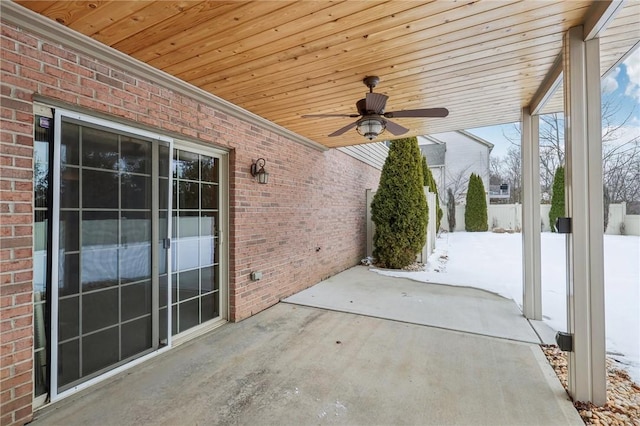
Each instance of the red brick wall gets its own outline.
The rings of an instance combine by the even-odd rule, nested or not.
[[[59,44],[44,40],[3,23],[1,45],[1,142],[0,211],[2,215],[0,239],[1,255],[0,310],[2,321],[0,393],[2,424],[25,423],[31,416],[32,314],[32,201],[33,142],[32,103],[35,95],[86,113],[98,112],[134,126],[139,123],[171,136],[200,141],[229,149],[230,217],[230,320],[240,320],[278,302],[281,298],[292,294],[357,263],[365,253],[365,189],[377,187],[380,172],[336,150],[321,152],[287,139],[257,125],[242,121],[166,88],[156,86],[143,78],[92,59],[90,55],[69,51]],[[265,157],[270,184],[260,185],[249,175],[249,165],[259,157]],[[249,278],[251,271],[263,271],[263,279],[253,283]]]

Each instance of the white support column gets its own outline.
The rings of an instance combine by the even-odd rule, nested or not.
[[[568,331],[573,337],[573,351],[569,353],[569,392],[576,401],[592,402],[597,405],[604,405],[606,401],[605,327],[604,308],[603,223],[603,198],[601,120],[599,53],[599,39],[583,42],[583,27],[573,27],[565,34],[564,45],[565,160],[566,164],[565,191],[567,216],[572,218],[572,231],[567,237],[567,263]]]
[[[539,140],[539,116],[531,115],[528,108],[523,108],[522,113],[521,149],[523,194],[522,201],[522,239],[523,247],[522,252],[523,274],[523,313],[526,318],[536,320],[542,320],[541,279],[541,263],[540,234],[541,229],[540,208]]]

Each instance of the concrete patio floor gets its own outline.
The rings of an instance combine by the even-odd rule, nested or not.
[[[297,303],[280,303],[240,323],[229,324],[156,357],[101,384],[37,412],[33,425],[135,425],[144,424],[189,425],[202,424],[277,425],[346,424],[371,425],[579,425],[583,424],[537,344],[533,333],[521,340],[515,336],[491,336],[491,324],[520,329],[522,325],[492,295],[485,292],[473,302],[468,300],[474,290],[470,289],[419,284],[403,279],[383,277],[357,266],[292,297]],[[424,300],[436,299],[438,312],[447,313],[452,322],[433,326],[401,318],[385,319],[366,313],[366,292],[353,299],[368,281],[394,288],[403,288],[406,294],[421,298],[425,315],[433,307]],[[479,330],[455,331],[461,323],[456,318],[467,314],[471,306],[476,306],[474,321],[484,324]],[[377,306],[376,296],[368,302],[381,311],[415,313],[392,297],[386,305]],[[335,306],[314,307],[301,305],[305,298],[326,300],[326,291],[333,293]],[[339,312],[340,302],[360,306],[361,313]],[[336,297],[335,291],[343,291],[343,297]]]

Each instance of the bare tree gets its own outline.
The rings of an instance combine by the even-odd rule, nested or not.
[[[503,157],[497,157],[491,161],[490,167],[491,171],[492,179],[500,183],[505,183],[509,184],[510,190],[510,198],[505,201],[509,203],[521,203],[522,199],[521,174],[521,163],[520,146],[513,145],[508,148],[507,154]]]
[[[624,201],[628,203],[640,201],[640,141],[638,136],[626,141],[622,140],[623,131],[635,112],[635,107],[625,116],[621,119],[616,119],[621,114],[622,104],[609,98],[604,98],[602,113],[603,131],[602,136],[603,154],[603,182],[613,204]],[[542,194],[550,194],[556,168],[564,164],[564,113],[554,113],[540,116],[540,137],[539,141],[540,177],[541,190]],[[498,158],[492,168],[492,174],[496,169],[503,178],[509,178],[514,182],[513,189],[521,187],[515,185],[521,174],[519,167],[520,127],[518,123],[514,125],[512,134],[504,133],[505,138],[511,142],[510,152],[503,158]],[[516,151],[518,155],[518,159],[512,157]],[[519,177],[516,181],[514,174]],[[512,198],[519,198],[520,192],[517,196]]]
[[[616,146],[609,146],[607,150],[603,154],[603,178],[604,184],[609,193],[611,202],[618,203],[623,201],[629,203],[640,200],[640,142],[637,136],[630,141]]]
[[[455,173],[448,172],[447,170],[446,175],[446,189],[447,193],[452,192],[456,203],[462,202],[465,198],[466,192],[468,185],[470,173],[469,171],[473,165],[470,164]]]

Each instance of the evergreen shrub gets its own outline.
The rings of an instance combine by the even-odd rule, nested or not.
[[[373,255],[380,267],[399,269],[409,265],[414,262],[416,257],[426,242],[426,230],[428,218],[428,208],[423,189],[424,178],[422,173],[421,156],[416,137],[392,140],[387,159],[382,170],[379,186],[371,205],[372,220],[375,225],[375,231],[373,239],[374,250]]]
[[[565,200],[564,167],[560,165],[555,172],[552,190],[552,196],[551,207],[549,213],[549,223],[551,232],[557,232],[555,225],[558,217],[565,217]]]
[[[485,190],[481,177],[473,173],[472,173],[470,177],[467,191],[465,213],[465,229],[469,232],[483,232],[488,230],[488,215]]]

